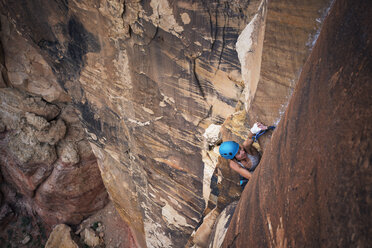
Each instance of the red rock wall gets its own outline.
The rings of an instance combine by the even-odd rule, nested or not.
[[[36,212],[44,221],[48,227],[58,223],[78,224],[85,217],[104,207],[108,200],[108,196],[102,181],[96,159],[88,142],[85,137],[85,133],[81,125],[73,107],[67,105],[62,108],[46,102],[40,98],[32,96],[10,88],[1,88],[0,93],[2,101],[0,111],[0,121],[3,128],[0,132],[0,171],[4,178],[5,187],[14,192],[5,194],[5,201],[13,206],[23,207],[28,206],[30,210],[29,214]],[[10,196],[16,193],[18,194],[17,198]]]
[[[285,114],[272,138],[271,144],[267,147],[261,164],[243,193],[229,228],[223,247],[368,247],[372,242],[371,223],[371,191],[372,173],[371,166],[372,108],[372,83],[372,55],[372,24],[370,16],[372,5],[371,1],[353,1],[337,0],[325,22],[318,40],[305,66]]]

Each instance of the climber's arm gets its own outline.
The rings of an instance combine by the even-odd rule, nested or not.
[[[240,166],[235,162],[231,160],[230,159],[230,163],[229,164],[231,169],[232,169],[237,172],[242,176],[245,178],[250,179],[252,175],[248,170],[243,168]]]
[[[251,132],[249,132],[247,139],[244,141],[242,145],[245,150],[248,151],[251,147],[253,143],[253,139],[251,138],[255,135]]]
[[[256,122],[250,130],[247,139],[244,141],[243,146],[246,151],[248,151],[250,149],[253,143],[253,141],[252,137],[261,130],[266,130],[268,127],[259,122]]]

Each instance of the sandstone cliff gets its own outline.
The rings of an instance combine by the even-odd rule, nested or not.
[[[179,247],[185,244],[194,228],[198,225],[205,207],[205,200],[202,192],[204,171],[201,151],[203,147],[202,132],[212,122],[221,123],[234,109],[243,89],[240,73],[240,66],[235,47],[235,43],[240,33],[258,9],[259,1],[243,2],[215,1],[200,3],[157,1],[96,1],[48,1],[28,2],[23,5],[2,0],[3,17],[17,29],[40,54],[53,73],[53,78],[71,98],[73,103],[80,111],[80,117],[92,144],[106,188],[122,216],[130,224],[140,246]],[[27,88],[28,80],[18,80],[17,88]]]
[[[371,180],[372,172],[370,167],[371,159],[371,98],[372,86],[370,82],[372,77],[371,36],[372,27],[369,13],[372,9],[371,3],[366,1],[341,1],[336,1],[325,22],[317,42],[303,69],[287,110],[272,138],[271,143],[267,149],[259,168],[243,193],[230,225],[223,247],[368,247],[371,243]]]
[[[119,213],[129,226],[135,240],[131,245],[141,247],[162,247],[205,246],[214,221],[226,206],[241,197],[237,177],[217,154],[218,139],[208,144],[203,135],[210,124],[222,125],[220,138],[240,141],[246,137],[250,124],[258,120],[271,124],[278,122],[316,39],[324,17],[328,12],[331,0],[293,1],[174,1],[164,0],[136,1],[43,0],[18,3],[13,1],[1,0],[1,40],[3,48],[1,55],[2,128],[2,171],[8,185],[14,185],[16,191],[26,197],[30,208],[51,224],[60,223],[77,223],[87,215],[102,207],[106,202],[106,190]],[[270,139],[269,134],[261,140],[261,147],[265,150]]]

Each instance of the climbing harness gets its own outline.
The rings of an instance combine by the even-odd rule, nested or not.
[[[240,175],[240,185],[242,188],[243,190],[245,186],[248,182],[248,179],[247,179]]]
[[[275,126],[270,126],[265,130],[261,130],[252,137],[253,141],[256,142],[260,136],[261,136],[267,132],[269,130],[274,130],[275,128]]]

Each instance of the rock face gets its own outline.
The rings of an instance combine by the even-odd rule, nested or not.
[[[260,68],[259,76],[246,82],[245,98],[245,107],[249,117],[253,122],[259,119],[263,122],[269,124],[275,123],[284,111],[289,98],[297,81],[303,66],[310,53],[313,46],[318,36],[324,18],[328,13],[330,6],[333,1],[325,0],[318,1],[270,1],[267,8],[264,38],[264,42],[262,46],[262,55],[261,60],[253,60],[258,64],[242,64],[242,72],[250,68]]]
[[[32,96],[12,88],[1,88],[0,93],[2,101],[0,109],[0,116],[4,129],[0,135],[0,159],[1,171],[5,182],[15,188],[16,192],[24,196],[22,200],[41,216],[45,222],[51,225],[62,222],[77,224],[86,216],[103,207],[107,201],[107,195],[101,178],[96,159],[85,137],[85,133],[73,108],[68,105],[62,108],[46,102],[39,97]],[[8,195],[8,201],[19,204],[20,199],[14,199]]]
[[[81,112],[81,119],[90,136],[106,187],[123,218],[132,226],[140,246],[159,247],[182,247],[199,221],[205,206],[203,195],[203,164],[201,152],[203,130],[213,122],[221,123],[234,109],[242,90],[239,61],[234,46],[239,34],[257,10],[260,1],[241,2],[213,1],[202,3],[171,2],[161,0],[140,2],[136,1],[83,1],[29,2],[23,5],[2,1],[3,14],[40,53],[42,57],[51,68],[58,83],[71,97],[73,102]]]
[[[371,184],[372,172],[370,167],[371,159],[371,138],[372,133],[371,118],[372,66],[371,52],[372,28],[370,14],[372,7],[369,1],[352,1],[336,0],[325,22],[316,44],[302,71],[299,81],[283,118],[273,135],[271,143],[266,149],[262,162],[243,193],[230,225],[223,247],[368,247],[371,242]]]
[[[11,21],[6,18],[6,16],[1,15],[0,19],[1,23],[1,40],[3,49],[5,54],[4,61],[4,69],[2,75],[4,78],[4,83],[8,86],[14,87],[27,92],[38,95],[49,102],[64,102],[69,101],[70,97],[62,89],[58,83],[54,74],[51,68],[40,53],[37,48],[34,47],[22,36],[20,31],[15,28]]]
[[[242,66],[242,72],[249,71],[250,78],[245,77],[244,101],[243,101],[249,122],[252,124],[257,121],[261,121],[267,125],[276,125],[279,121],[284,112],[304,64],[307,59],[318,36],[323,21],[329,10],[330,6],[333,1],[327,0],[297,1],[270,1],[265,14],[267,16],[265,24],[264,37],[262,48],[262,56],[257,58],[260,46],[253,42],[253,52],[248,52],[245,57],[246,61]],[[260,144],[264,148],[270,140],[271,135],[266,135],[261,138]],[[254,41],[260,38],[252,34],[250,38]],[[255,72],[255,68],[259,68],[259,72]]]
[[[111,202],[102,209],[83,221],[78,227],[75,233],[80,235],[80,240],[85,243],[82,236],[82,232],[87,228],[90,228],[94,230],[96,234],[100,239],[100,247],[115,247],[136,248],[136,245],[129,227],[122,219]]]
[[[244,89],[239,102],[236,106],[234,114],[226,119],[222,126],[222,141],[234,140],[240,143],[246,139],[250,125],[258,120],[269,125],[277,124],[283,113],[303,65],[310,52],[319,32],[323,20],[328,11],[332,1],[291,1],[283,2],[272,1],[268,2],[263,1],[258,8],[257,12],[241,33],[236,44],[236,48],[242,68],[242,76],[244,84]],[[215,170],[212,178],[219,178],[209,200],[208,209],[217,206],[219,212],[231,202],[238,199],[240,193],[237,174],[231,171],[226,160],[221,159],[218,163],[212,163]],[[263,154],[265,146],[269,143],[272,132],[269,132],[260,138],[259,145],[255,147]],[[210,158],[219,154],[208,151],[208,157]],[[211,164],[212,160],[204,158],[205,164]]]
[[[5,178],[2,187],[4,195],[4,201],[17,211],[24,208],[28,209],[28,214],[38,213],[43,219],[47,228],[55,224],[63,222],[77,224],[86,216],[103,207],[107,202],[107,195],[101,178],[96,159],[85,136],[85,132],[71,104],[71,99],[60,86],[52,69],[44,59],[39,50],[30,43],[5,15],[1,15],[1,60],[2,82],[0,92],[1,99],[0,114],[0,158],[1,172]]]
[[[239,186],[226,162],[218,159],[215,150],[204,149],[203,133],[210,124],[221,124],[228,118],[225,127],[221,130],[223,140],[230,139],[243,140],[250,123],[258,119],[254,112],[248,119],[247,114],[251,105],[262,107],[259,96],[269,93],[278,101],[272,109],[268,99],[264,101],[275,114],[291,90],[295,79],[309,51],[304,52],[309,34],[316,34],[317,21],[330,1],[316,0],[307,3],[299,0],[289,4],[263,1],[209,1],[195,2],[162,0],[140,1],[91,1],[87,0],[57,1],[28,1],[23,4],[5,0],[0,0],[3,48],[6,56],[0,70],[7,72],[0,84],[31,93],[55,104],[72,103],[80,112],[79,118],[93,148],[105,186],[123,219],[129,223],[139,247],[183,247],[204,215],[213,209],[220,211],[240,195]],[[84,161],[78,144],[61,140],[64,124],[70,130],[67,120],[48,119],[40,113],[27,111],[25,125],[29,129],[8,141],[25,140],[23,136],[34,134],[27,142],[35,141],[45,146],[44,153],[36,151],[24,158],[18,143],[13,145],[13,154],[25,161],[32,161],[36,155],[44,169],[36,173],[31,165],[33,178],[27,178],[18,184],[28,184],[24,194],[34,195],[41,216],[51,216],[46,207],[52,194],[60,222],[68,219],[75,222],[82,217],[76,212],[65,213],[60,206],[66,194],[71,194],[69,186],[89,181],[80,188],[99,205],[102,193],[92,157],[86,156]],[[262,90],[262,71],[268,79],[269,69],[275,66],[276,72],[286,71],[287,67],[276,66],[284,55],[289,74],[279,78],[270,91]],[[35,187],[50,174],[40,188],[40,192],[32,193]],[[80,206],[86,213],[98,206],[91,204],[92,209],[87,206]],[[263,121],[272,122],[279,116],[274,114]],[[283,30],[275,31],[279,24],[288,32],[277,34]],[[92,176],[88,177],[83,168],[90,168]],[[66,205],[76,209],[77,203],[72,201]],[[306,15],[299,17],[299,10],[307,10]],[[271,56],[278,58],[273,65],[270,61]],[[244,64],[242,75],[239,67]],[[61,184],[63,188],[52,187]]]

